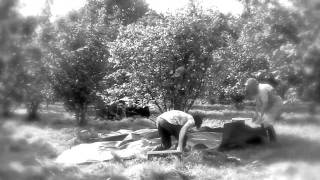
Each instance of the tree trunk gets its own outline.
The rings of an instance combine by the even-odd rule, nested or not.
[[[11,115],[11,110],[10,109],[11,105],[10,101],[6,100],[4,100],[2,104],[2,107],[1,116],[6,117],[10,117]]]
[[[314,116],[316,113],[317,104],[315,102],[311,102],[309,105],[309,110],[308,110],[311,116]]]
[[[46,102],[46,109],[49,110],[49,102],[50,104],[49,100],[50,101],[47,97]]]
[[[28,113],[27,120],[32,121],[39,120],[38,111],[40,105],[40,101],[33,101],[27,106],[28,110]]]
[[[184,99],[182,98],[184,97],[176,97],[178,98],[174,98],[174,102],[172,102],[173,104],[173,109],[175,110],[179,110],[183,111],[184,109],[184,107],[182,107],[182,103]]]
[[[311,122],[315,120],[316,120],[316,116],[314,115],[316,115],[317,107],[317,103],[315,102],[311,102],[309,105],[308,109],[309,113],[309,118],[307,119]]]
[[[78,120],[77,118],[78,124],[79,126],[83,126],[87,125],[86,115],[87,111],[87,107],[86,105],[82,105],[79,109],[78,116]]]

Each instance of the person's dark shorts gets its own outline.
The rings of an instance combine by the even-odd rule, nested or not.
[[[157,119],[158,125],[158,132],[161,139],[161,146],[157,147],[156,150],[165,150],[170,148],[172,144],[171,141],[171,136],[174,136],[178,142],[179,140],[179,134],[182,127],[181,125],[175,125],[170,123],[166,120],[162,118],[158,117]],[[187,136],[185,136],[183,142],[183,148],[185,148],[187,140]]]

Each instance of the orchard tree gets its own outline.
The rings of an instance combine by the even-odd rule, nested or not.
[[[110,61],[116,64],[116,68],[127,70],[127,75],[130,79],[123,88],[132,91],[139,92],[143,97],[152,99],[161,111],[172,109],[188,111],[194,103],[195,99],[199,97],[203,91],[205,78],[208,68],[212,61],[212,52],[217,49],[225,45],[225,40],[227,35],[225,22],[223,18],[220,14],[207,14],[203,13],[191,14],[181,13],[176,15],[160,16],[155,16],[152,13],[153,18],[146,18],[138,23],[129,25],[120,30],[117,40],[111,44],[111,56]]]
[[[304,70],[305,76],[306,78],[304,82],[305,88],[305,93],[304,95],[307,100],[311,100],[316,102],[320,102],[320,53],[320,46],[312,46],[305,55],[303,60],[304,66]]]
[[[301,15],[304,21],[300,28],[300,34],[301,40],[299,44],[297,53],[299,58],[295,63],[296,67],[300,70],[303,80],[298,87],[300,96],[303,100],[307,100],[311,102],[310,107],[310,112],[313,113],[316,107],[315,103],[320,103],[319,89],[320,91],[320,76],[319,72],[320,68],[320,23],[319,25],[320,17],[320,3],[317,1],[302,1],[292,0],[295,7]]]
[[[21,101],[22,99],[20,89],[16,88],[19,81],[19,75],[21,72],[21,67],[18,66],[22,58],[21,49],[19,42],[23,36],[22,25],[21,26],[22,19],[19,15],[14,9],[17,4],[17,1],[5,0],[0,2],[0,29],[1,33],[0,40],[0,100],[2,115],[6,116],[10,115],[10,111],[12,104],[16,101]]]
[[[109,41],[114,41],[116,38],[118,33],[118,29],[120,25],[127,25],[135,22],[140,18],[144,16],[148,11],[148,7],[147,3],[143,0],[88,0],[84,8],[81,10],[83,15],[83,21],[90,22],[90,25],[93,27],[99,32],[101,36],[107,36]]]
[[[103,1],[105,6],[105,12],[110,15],[112,15],[107,18],[110,19],[116,19],[124,25],[127,25],[135,22],[145,14],[148,12],[149,8],[148,9],[148,4],[143,0],[106,0],[108,1]]]
[[[109,54],[108,42],[114,41],[118,34],[118,30],[119,26],[135,22],[139,18],[145,13],[147,7],[144,1],[140,0],[121,1],[107,0],[89,0],[85,6],[78,11],[71,12],[68,16],[57,21],[53,24],[46,20],[43,24],[41,36],[41,41],[43,45],[46,56],[46,66],[48,70],[48,74],[51,75],[50,82],[56,95],[63,100],[66,107],[70,110],[75,112],[79,125],[85,125],[87,121],[86,117],[87,109],[90,104],[99,104],[103,97],[101,94],[107,87],[115,85],[107,82],[105,77],[114,72],[113,64],[107,61]]]
[[[244,84],[247,78],[252,76],[261,72],[269,69],[269,64],[265,58],[256,56],[248,49],[244,48],[242,44],[232,38],[228,38],[228,46],[221,48],[213,53],[215,61],[211,64],[206,82],[207,91],[205,97],[211,98],[215,98],[219,103],[241,103],[244,98]]]
[[[101,81],[108,71],[106,68],[108,67],[106,59],[108,58],[108,50],[104,43],[104,40],[90,23],[83,22],[80,14],[74,13],[67,18],[59,20],[54,27],[53,31],[49,29],[44,28],[43,37],[43,42],[46,46],[49,53],[47,59],[49,59],[50,74],[52,74],[51,82],[56,95],[63,100],[67,109],[75,112],[77,121],[80,125],[84,125],[87,123],[86,118],[87,109],[89,104],[93,103],[95,97],[95,93],[102,88]]]
[[[40,103],[43,102],[44,98],[43,90],[45,89],[45,85],[49,82],[48,81],[45,75],[45,70],[42,62],[41,59],[42,54],[40,49],[36,46],[31,46],[31,44],[30,44],[27,55],[26,53],[25,56],[25,60],[21,65],[23,68],[23,76],[17,88],[19,88],[18,87],[22,89],[23,101],[26,106],[28,113],[27,119],[30,120],[38,120],[39,118],[38,114],[38,110],[40,106]]]
[[[210,68],[211,73],[215,72],[217,77],[213,82],[212,78],[208,79],[208,89],[206,93],[207,96],[218,96],[220,100],[229,102],[231,101],[236,102],[244,98],[243,93],[244,86],[243,85],[247,78],[251,77],[255,77],[261,82],[266,82],[274,85],[282,97],[290,86],[294,86],[302,80],[299,77],[299,72],[294,62],[298,59],[298,45],[300,42],[299,32],[300,28],[303,23],[303,19],[298,12],[284,7],[276,1],[255,1],[247,0],[243,1],[245,8],[244,12],[240,18],[230,18],[229,22],[236,33],[237,34],[228,40],[228,46],[220,49],[214,53],[214,56],[220,63]]]
[[[14,103],[20,104],[21,103],[25,103],[29,114],[29,119],[33,119],[36,115],[39,104],[41,101],[41,87],[39,87],[43,79],[40,72],[43,66],[40,64],[41,53],[38,47],[34,42],[35,29],[36,29],[38,22],[37,18],[33,17],[22,17],[15,9],[17,1],[5,0],[0,2],[0,30],[2,34],[0,40],[0,92],[0,101],[3,115],[9,115],[11,105]]]
[[[248,19],[248,24],[257,24],[254,26],[246,26],[249,28],[244,28],[244,41],[252,45],[248,47],[261,57],[265,57],[269,64],[270,65],[269,72],[275,78],[276,82],[270,82],[277,87],[278,92],[282,97],[290,86],[295,86],[302,80],[299,77],[299,71],[294,63],[301,58],[298,53],[299,45],[303,38],[301,35],[301,28],[305,25],[304,19],[299,12],[292,8],[283,7],[278,1],[262,1],[252,13],[252,17]],[[263,9],[268,9],[265,11],[260,11]]]

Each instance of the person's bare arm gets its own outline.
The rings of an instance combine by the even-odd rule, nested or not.
[[[178,145],[177,150],[181,152],[183,151],[183,140],[186,135],[187,131],[190,127],[194,126],[194,122],[193,124],[192,121],[188,121],[181,129],[179,135]]]
[[[269,99],[269,95],[267,91],[266,95],[265,93],[261,98],[262,103],[260,113],[261,111],[260,117],[261,115],[261,119],[262,121],[262,117],[263,117],[266,110],[269,102],[268,103]]]
[[[254,121],[260,121],[260,117],[259,114],[261,107],[261,100],[257,98],[256,99],[255,112]]]

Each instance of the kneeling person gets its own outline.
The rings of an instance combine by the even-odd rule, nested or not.
[[[157,151],[170,149],[171,145],[171,136],[174,136],[178,141],[178,143],[177,150],[182,152],[186,145],[187,139],[187,132],[189,128],[196,126],[198,130],[199,129],[202,123],[202,116],[198,114],[193,115],[177,110],[172,110],[164,113],[158,116],[156,122],[160,138],[161,138],[161,145],[156,148]]]

